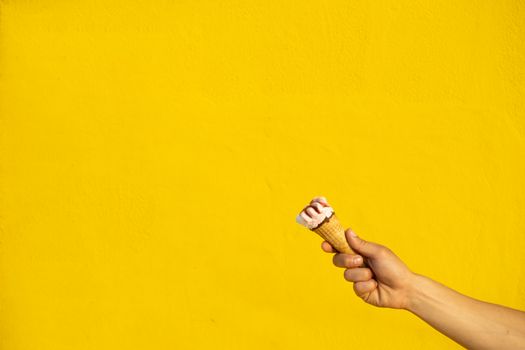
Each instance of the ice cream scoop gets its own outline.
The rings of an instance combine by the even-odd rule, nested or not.
[[[315,197],[299,214],[296,218],[296,222],[315,232],[332,245],[333,248],[342,253],[355,254],[347,243],[343,226],[340,223],[332,207],[328,203],[325,197]]]

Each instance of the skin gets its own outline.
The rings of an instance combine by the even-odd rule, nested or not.
[[[414,273],[388,248],[379,244],[363,240],[349,228],[345,233],[349,245],[358,254],[354,255],[338,253],[327,241],[322,243],[322,250],[328,253],[334,253],[333,264],[344,269],[344,278],[352,283],[356,295],[373,306],[407,310],[414,314],[437,330],[466,348],[473,349],[525,349],[525,312],[502,306],[477,300],[457,292],[427,277]],[[307,208],[319,209],[318,202],[323,206],[328,205],[324,197],[316,197]]]

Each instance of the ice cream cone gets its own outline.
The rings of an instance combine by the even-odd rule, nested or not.
[[[332,247],[341,253],[355,254],[350,247],[347,242],[344,229],[335,214],[333,208],[331,208],[325,197],[316,197],[311,201],[309,205],[305,207],[297,217],[296,220],[298,223],[315,232],[332,245]]]
[[[350,247],[347,242],[345,235],[345,230],[334,213],[332,216],[328,218],[320,225],[316,228],[311,230],[315,232],[325,240],[331,244],[334,249],[341,253],[351,254],[355,254]]]

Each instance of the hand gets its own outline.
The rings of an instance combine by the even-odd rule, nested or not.
[[[338,267],[345,268],[344,276],[347,281],[354,282],[354,290],[356,294],[366,302],[374,306],[404,309],[408,306],[411,289],[415,276],[401,260],[389,249],[381,245],[363,240],[356,235],[351,229],[347,229],[345,233],[347,241],[351,247],[358,255],[354,255],[337,253],[333,247],[326,241],[322,243],[322,249],[328,253],[336,253],[333,258],[334,265]],[[363,256],[366,262],[366,267],[363,263]]]

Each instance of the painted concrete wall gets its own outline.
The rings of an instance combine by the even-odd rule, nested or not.
[[[474,297],[525,309],[525,103],[525,9],[521,1],[231,1],[88,1],[2,0],[0,6],[0,343],[1,349],[331,349],[337,347],[379,349],[453,349],[459,347],[406,312],[371,308],[353,295],[352,287],[319,248],[320,239],[294,223],[295,216],[309,198],[322,193],[332,201],[341,219],[363,237],[389,246],[414,269]]]

